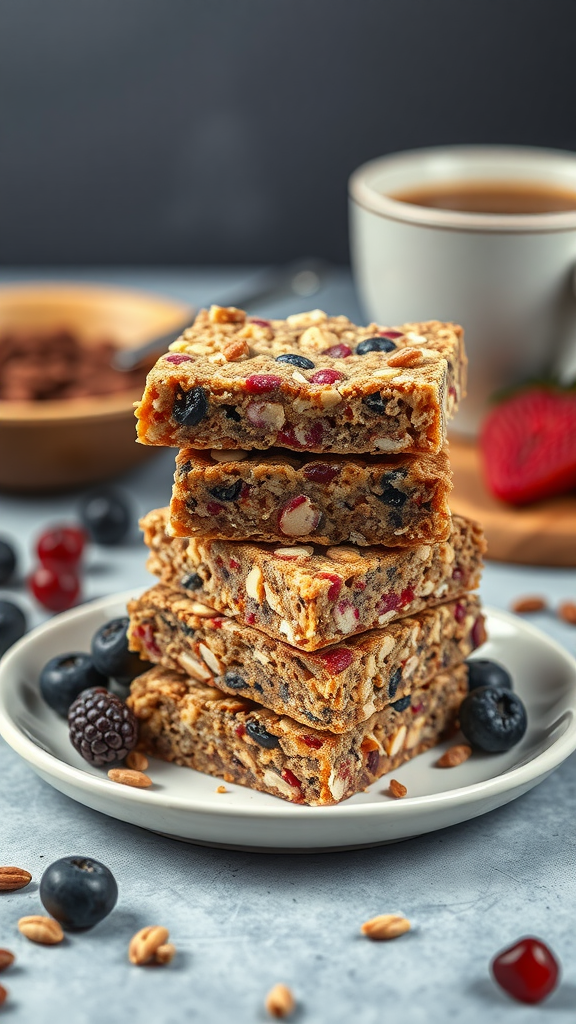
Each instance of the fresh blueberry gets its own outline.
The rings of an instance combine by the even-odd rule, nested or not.
[[[402,670],[399,665],[394,671],[391,676],[389,680],[388,687],[388,695],[391,699],[395,697],[397,690],[402,678]]]
[[[125,538],[130,528],[131,518],[129,507],[124,497],[117,491],[111,488],[102,488],[91,492],[84,497],[80,504],[80,516],[83,524],[93,541],[103,545],[112,545],[122,542]]]
[[[190,573],[182,577],[179,584],[185,589],[194,591],[203,588],[203,581],[200,575],[196,573]]]
[[[363,399],[363,403],[373,412],[379,414],[385,414],[386,409],[386,405],[380,392],[376,392],[367,396]]]
[[[0,539],[0,585],[4,585],[9,582],[14,573],[16,566],[16,556],[13,548],[8,541]]]
[[[10,601],[0,600],[0,657],[18,640],[25,634],[27,626],[26,618],[20,607]]]
[[[385,352],[387,353],[393,351],[396,347],[395,343],[390,338],[376,337],[366,339],[359,343],[356,349],[356,355],[364,355],[374,351]]]
[[[43,667],[39,680],[40,690],[45,701],[56,713],[63,717],[67,717],[69,707],[79,694],[85,689],[98,686],[106,686],[108,678],[96,669],[90,656],[86,653],[75,652],[56,656]]]
[[[275,361],[281,363],[293,365],[302,369],[313,369],[315,366],[314,362],[308,358],[297,354],[287,353],[276,357]]]
[[[382,493],[376,495],[383,503],[390,506],[399,507],[403,506],[407,499],[407,494],[398,489],[395,485],[394,481],[398,479],[397,474],[393,473],[387,473],[382,478]]]
[[[227,486],[220,486],[210,489],[209,493],[218,500],[227,502],[236,500],[239,496],[243,487],[243,481],[240,479],[234,483]]]
[[[208,411],[208,399],[206,391],[201,386],[196,386],[185,392],[177,392],[174,401],[172,413],[172,417],[177,424],[188,427],[197,425],[204,419]]]
[[[264,725],[255,719],[250,719],[246,724],[246,730],[248,734],[253,740],[266,749],[273,749],[279,747],[280,743],[278,737],[274,736],[265,729]]]
[[[460,726],[464,735],[473,746],[483,751],[495,753],[507,751],[521,740],[527,728],[527,717],[525,708],[519,697],[505,687],[484,686],[473,690],[462,703],[459,714]]]
[[[111,677],[125,685],[152,666],[140,659],[138,654],[129,650],[128,646],[127,631],[129,624],[128,616],[111,620],[102,626],[94,635],[92,639],[91,649],[92,661],[97,670],[107,677]]]
[[[225,673],[224,680],[225,684],[232,689],[239,690],[247,688],[248,685],[242,677],[237,673],[230,671]]]
[[[93,927],[106,917],[117,903],[118,889],[116,881],[110,870],[103,864],[93,859],[79,856],[73,856],[60,859],[51,864],[44,872],[40,884],[40,898],[47,912],[69,930],[85,930]]]
[[[405,710],[410,704],[411,700],[411,696],[409,695],[401,698],[390,705],[395,711],[400,712]]]
[[[490,686],[503,688],[513,690],[513,684],[512,679],[508,671],[498,663],[487,659],[472,659],[467,662],[468,672],[468,683],[469,691],[485,686]]]

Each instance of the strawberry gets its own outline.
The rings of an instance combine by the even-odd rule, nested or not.
[[[576,487],[576,391],[567,392],[540,386],[519,392],[496,407],[488,416],[483,425],[480,442],[487,485],[497,497],[516,505],[520,505],[565,493]]]

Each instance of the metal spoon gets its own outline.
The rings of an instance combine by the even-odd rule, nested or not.
[[[307,259],[292,263],[276,270],[264,272],[252,288],[220,299],[218,304],[248,309],[271,299],[277,300],[289,296],[309,297],[317,293],[325,282],[331,271],[330,263],[317,259]],[[189,320],[174,331],[155,338],[143,345],[136,348],[117,350],[111,362],[113,369],[126,372],[134,369],[147,357],[166,350],[172,342],[176,340],[189,325]]]

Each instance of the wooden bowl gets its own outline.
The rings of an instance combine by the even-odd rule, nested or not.
[[[22,492],[44,492],[89,484],[109,478],[144,460],[155,450],[136,443],[133,403],[141,397],[131,384],[130,389],[111,395],[49,401],[0,401],[0,489]],[[180,302],[160,296],[108,286],[39,283],[0,287],[0,334],[9,329],[44,330],[66,327],[87,344],[109,338],[122,347],[135,347],[155,337],[179,328],[184,321],[193,319],[193,310]]]

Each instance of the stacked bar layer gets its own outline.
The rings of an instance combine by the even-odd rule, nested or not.
[[[406,324],[392,329],[373,324],[359,328],[344,317],[329,317],[319,310],[282,320],[264,321],[249,317],[241,310],[214,307],[200,312],[195,322],[157,363],[148,376],[143,399],[136,409],[139,441],[146,444],[218,449],[266,449],[272,447],[335,453],[440,452],[446,441],[446,419],[455,412],[465,389],[466,364],[461,327],[436,321]]]
[[[128,702],[139,720],[141,746],[152,755],[295,802],[313,805],[334,804],[361,791],[383,775],[442,740],[455,726],[459,709],[467,690],[467,668],[462,664],[450,672],[438,675],[430,684],[413,692],[410,704],[402,709],[390,705],[353,729],[340,735],[309,728],[247,699],[228,696],[219,689],[156,666],[133,681]]]
[[[264,454],[215,450],[206,454],[187,447],[177,455],[168,531],[172,536],[240,540],[255,538],[262,542],[334,544],[349,542],[359,545],[383,544],[392,547],[444,540],[449,536],[451,524],[448,497],[452,486],[448,452],[444,450],[436,455],[372,457],[349,459],[331,455],[320,458],[276,449]]]
[[[176,589],[159,584],[128,605],[130,620],[128,636],[131,649],[139,652],[142,658],[210,684],[231,695],[250,697],[277,713],[287,715],[301,723],[339,733],[349,731],[391,703],[397,711],[410,703],[410,693],[426,684],[442,670],[451,669],[464,661],[485,639],[484,622],[477,596],[472,595],[400,620],[317,653],[301,652],[231,618],[225,618]]]
[[[460,516],[453,516],[450,536],[446,541],[403,549],[344,547],[315,548],[311,546],[276,547],[264,544],[172,538],[167,535],[168,509],[161,509],[150,512],[141,522],[146,543],[152,552],[147,567],[167,584],[184,588],[190,594],[203,590],[210,606],[299,649],[311,651],[336,643],[349,636],[386,625],[399,618],[457,598],[479,586],[485,542],[479,525]]]

